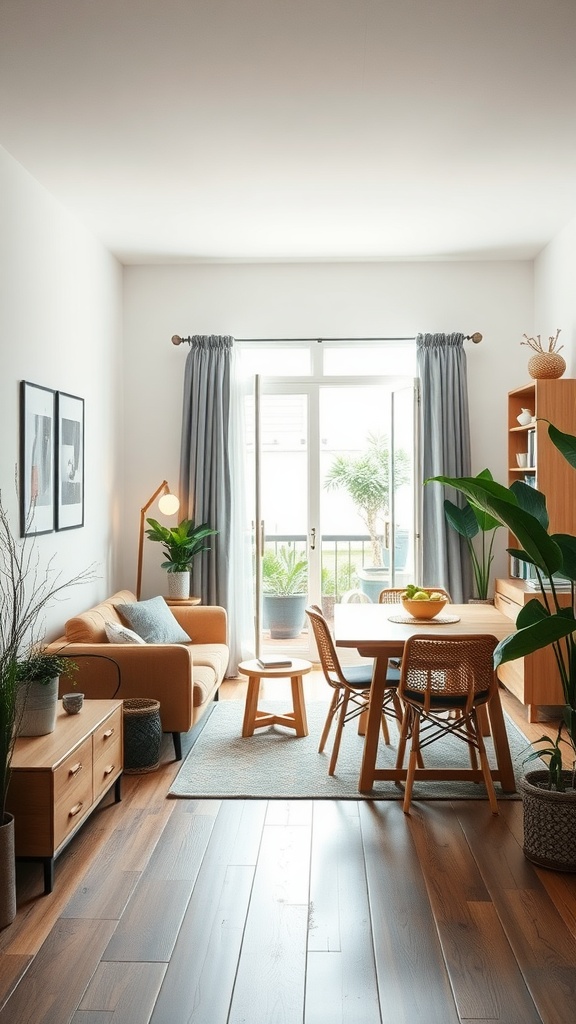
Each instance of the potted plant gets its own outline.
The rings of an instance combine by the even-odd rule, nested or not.
[[[94,576],[90,568],[63,582],[50,563],[44,570],[40,567],[34,536],[29,535],[21,539],[15,539],[0,491],[0,929],[10,924],[16,914],[16,900],[14,858],[14,820],[6,811],[6,799],[10,777],[12,754],[17,735],[18,695],[20,685],[18,664],[27,660],[38,646],[38,634],[41,630],[43,613],[52,600],[68,587],[91,580]]]
[[[165,560],[161,564],[168,574],[168,588],[170,597],[186,599],[189,595],[190,568],[195,555],[210,548],[204,541],[210,536],[215,535],[218,531],[210,528],[207,523],[196,526],[193,520],[185,519],[175,527],[170,528],[163,526],[155,519],[149,517],[146,521],[150,527],[145,534],[151,541],[162,543]]]
[[[74,675],[78,668],[77,664],[70,658],[39,649],[31,653],[26,657],[16,662],[17,698],[16,703],[16,728],[18,736],[35,736],[48,734],[55,729],[59,677],[64,676],[74,680]]]
[[[477,597],[479,601],[487,602],[490,582],[490,572],[493,559],[493,548],[496,531],[502,525],[496,518],[479,507],[473,502],[465,502],[461,508],[446,498],[444,502],[444,510],[447,521],[452,528],[464,538],[470,555],[473,571]],[[492,475],[489,470],[485,469],[475,479],[493,480]],[[480,533],[481,535],[480,549],[478,553],[472,540]]]
[[[532,566],[538,580],[540,599],[534,598],[521,609],[516,621],[517,631],[497,645],[494,655],[495,666],[529,655],[549,645],[553,647],[564,699],[561,721],[555,736],[544,735],[537,740],[527,762],[540,758],[547,763],[547,770],[529,771],[520,783],[524,805],[524,852],[529,859],[539,864],[561,870],[576,871],[576,799],[575,776],[576,753],[576,536],[569,534],[550,534],[545,495],[519,480],[506,487],[486,478],[451,478],[440,476],[431,479],[454,488],[510,530],[521,547],[508,549],[509,554]],[[548,435],[552,443],[572,467],[576,469],[576,436],[562,432],[548,422]],[[570,607],[561,606],[558,597],[559,580],[569,586],[572,599]]]
[[[262,559],[263,611],[265,628],[269,628],[271,639],[288,639],[298,637],[304,625],[308,580],[308,561],[298,553],[295,548],[288,545],[282,545],[277,552],[265,551]]]

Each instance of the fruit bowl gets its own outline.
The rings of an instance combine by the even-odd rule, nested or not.
[[[433,619],[447,604],[447,599],[437,600],[417,600],[402,598],[401,601],[405,611],[415,618],[425,620]]]

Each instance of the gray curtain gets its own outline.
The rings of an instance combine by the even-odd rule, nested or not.
[[[219,533],[207,540],[211,550],[195,557],[192,569],[192,593],[199,595],[203,604],[218,604],[228,608],[229,564],[231,512],[231,473],[229,459],[231,368],[233,340],[230,336],[192,336],[185,367],[180,468],[180,499],[183,516],[194,519],[196,524],[206,523]]]
[[[463,333],[448,334],[419,334],[416,339],[418,371],[421,382],[421,427],[423,480],[435,475],[462,476],[471,475],[470,439],[466,359]],[[424,486],[422,531],[423,573],[422,586],[438,585],[448,589],[454,602],[459,603],[466,602],[472,595],[472,572],[469,555],[464,541],[446,522],[443,505],[446,496],[457,504],[462,504],[462,498],[453,490],[435,483]]]

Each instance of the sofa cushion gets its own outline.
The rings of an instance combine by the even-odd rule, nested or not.
[[[134,594],[128,591],[120,591],[107,600],[83,613],[68,620],[65,625],[65,634],[67,642],[82,643],[108,643],[105,627],[106,622],[115,622],[119,625],[123,624],[117,608],[136,601]]]
[[[110,643],[129,644],[145,644],[146,642],[140,635],[122,624],[114,622],[105,622],[105,630],[107,638]]]
[[[159,596],[145,601],[118,605],[118,611],[122,619],[126,621],[129,627],[142,637],[147,643],[164,643],[168,644],[183,643],[190,643],[191,638],[181,627],[163,598]]]

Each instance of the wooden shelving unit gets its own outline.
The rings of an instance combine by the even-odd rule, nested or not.
[[[576,433],[576,379],[558,379],[554,380],[536,380],[508,393],[508,485],[515,480],[524,480],[545,494],[551,532],[575,534],[576,530],[576,471],[572,470],[548,438],[548,422],[569,433]],[[537,721],[538,706],[563,704],[563,699],[552,649],[546,649],[526,658],[501,666],[498,672],[501,682],[529,708],[529,721]],[[524,603],[540,595],[514,572],[515,566],[512,559],[510,578],[495,580],[495,607],[514,620]],[[518,425],[517,417],[525,407],[533,413],[534,421],[526,425]],[[527,466],[518,467],[517,455],[530,452],[531,457]],[[510,535],[509,546],[518,546],[515,538]],[[569,603],[569,595],[561,595],[561,603]]]

